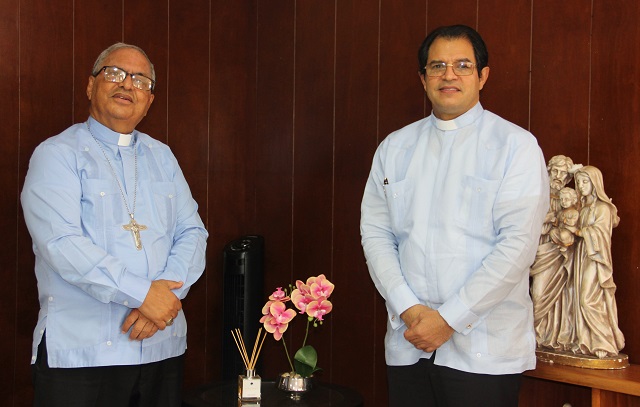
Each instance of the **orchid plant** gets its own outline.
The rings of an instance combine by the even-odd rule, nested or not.
[[[291,285],[285,290],[279,287],[270,295],[269,299],[262,309],[263,316],[260,320],[267,332],[271,333],[276,341],[282,341],[292,373],[305,377],[309,377],[315,372],[321,370],[317,365],[317,352],[312,346],[306,344],[310,326],[316,327],[322,324],[326,315],[332,311],[332,304],[328,299],[334,290],[334,286],[323,273],[316,277],[309,277],[305,283],[299,280],[296,281],[296,289]],[[289,324],[297,314],[295,310],[287,307],[287,302],[291,302],[300,314],[307,314],[307,323],[302,347],[295,352],[293,364],[283,335]]]

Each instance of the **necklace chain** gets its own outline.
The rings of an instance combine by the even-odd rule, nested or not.
[[[87,121],[86,125],[89,132],[96,143],[102,152],[106,160],[115,179],[119,189],[126,209],[131,219],[134,219],[134,217],[136,206],[137,190],[138,176],[137,153],[135,146],[135,140],[133,145],[134,149],[134,195],[133,199],[132,210],[130,210],[123,188],[120,182],[112,164],[109,159],[102,145],[94,135],[91,130],[89,123]]]

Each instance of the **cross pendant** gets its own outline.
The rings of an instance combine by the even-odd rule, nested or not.
[[[140,230],[146,230],[147,226],[142,224],[138,224],[131,214],[131,221],[127,224],[122,226],[124,230],[131,231],[134,241],[137,250],[142,250],[142,246],[140,234]]]

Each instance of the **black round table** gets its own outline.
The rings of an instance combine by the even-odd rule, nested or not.
[[[356,391],[346,387],[332,384],[316,383],[314,388],[303,396],[301,400],[294,401],[289,398],[289,394],[278,389],[274,381],[261,381],[261,402],[246,402],[240,405],[237,395],[237,381],[226,381],[207,385],[185,394],[183,400],[183,407],[231,407],[246,406],[279,407],[360,407],[364,404],[361,395]]]

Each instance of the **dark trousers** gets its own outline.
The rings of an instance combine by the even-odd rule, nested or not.
[[[184,355],[158,362],[141,365],[113,366],[78,368],[49,368],[47,360],[46,342],[44,336],[38,348],[37,360],[32,366],[32,371],[35,397],[34,406],[40,407],[181,407],[181,391],[183,379]]]
[[[521,374],[499,375],[492,375],[469,373],[433,364],[434,354],[431,359],[422,359],[412,366],[387,366],[389,390],[389,407],[398,407],[517,407],[518,403]]]

